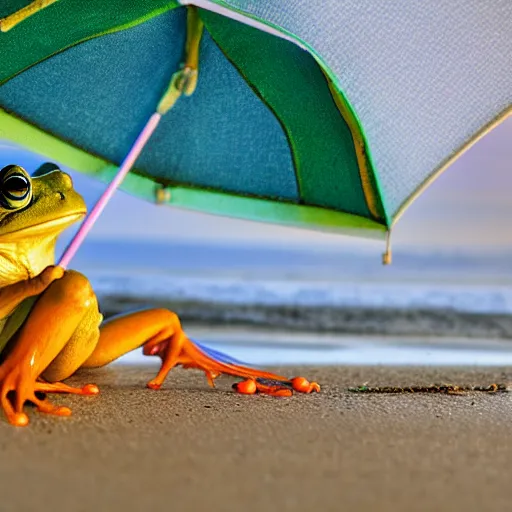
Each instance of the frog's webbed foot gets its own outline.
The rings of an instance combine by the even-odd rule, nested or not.
[[[0,404],[10,424],[17,426],[26,426],[29,422],[28,416],[24,411],[24,407],[27,402],[34,404],[38,411],[59,416],[71,416],[71,410],[67,407],[53,405],[43,394],[56,392],[71,393],[85,395],[96,395],[99,391],[96,385],[89,384],[81,388],[75,388],[62,383],[47,383],[35,379],[28,368],[17,365],[10,368],[4,364],[0,369]]]
[[[214,381],[221,373],[246,379],[232,386],[236,391],[245,394],[253,394],[257,393],[283,397],[293,395],[293,390],[308,393],[321,390],[317,383],[310,383],[302,377],[297,377],[292,379],[269,372],[259,370],[228,361],[223,355],[213,352],[209,355],[191,340],[182,335],[154,344],[149,343],[144,346],[144,355],[158,355],[163,361],[158,375],[146,385],[153,390],[160,388],[168,373],[175,366],[180,365],[186,368],[198,369],[204,372],[210,386],[214,387]],[[219,354],[220,358],[215,358]]]
[[[32,402],[40,411],[61,416],[68,416],[72,412],[66,407],[57,407],[52,405],[49,401],[44,398],[37,396],[37,387],[36,379],[28,368],[15,365],[12,368],[6,367],[1,368],[0,377],[0,404],[4,411],[8,420],[12,425],[19,426],[24,426],[28,425],[29,421],[28,417],[24,410],[26,402]]]

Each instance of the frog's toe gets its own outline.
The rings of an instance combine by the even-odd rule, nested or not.
[[[23,413],[14,413],[14,414],[10,419],[9,417],[9,421],[12,425],[20,427],[26,426],[29,424],[29,420],[27,415],[26,414],[22,412]]]
[[[309,382],[306,378],[302,377],[295,377],[290,380],[292,386],[295,391],[305,393],[320,392],[320,385],[316,382]]]
[[[33,401],[38,411],[43,413],[50,414],[63,417],[70,416],[72,413],[71,409],[65,406],[56,406],[52,404],[49,400],[45,399],[41,399],[35,398]]]
[[[43,393],[62,393],[82,395],[97,395],[100,391],[97,385],[93,384],[87,384],[79,388],[70,386],[61,382],[51,383],[41,381],[36,382],[36,391]]]
[[[9,389],[2,389],[0,396],[0,400],[1,406],[4,412],[9,423],[15,426],[26,426],[29,422],[28,417],[25,413],[21,412],[16,412],[14,408],[8,395]]]
[[[35,382],[35,392],[44,393],[64,393],[88,396],[97,395],[99,392],[99,388],[94,384],[87,384],[82,387],[73,387],[61,382],[49,383],[42,381]],[[33,401],[39,411],[44,413],[64,417],[69,416],[73,413],[68,407],[62,406],[55,406],[50,401],[45,398],[41,399],[36,396],[36,397]]]

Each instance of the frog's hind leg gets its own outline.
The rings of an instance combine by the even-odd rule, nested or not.
[[[26,401],[32,402],[40,411],[58,415],[69,415],[69,409],[51,405],[48,400],[41,399],[37,394],[44,391],[66,390],[65,385],[53,384],[53,389],[45,382],[41,382],[41,376],[63,350],[87,313],[94,296],[89,283],[86,278],[75,272],[67,272],[61,279],[54,281],[38,299],[25,322],[6,348],[6,354],[0,366],[0,403],[10,423],[19,426],[28,425],[28,418],[23,409]],[[86,387],[81,390],[93,390]]]
[[[106,365],[126,353],[142,346],[144,355],[159,355],[162,361],[160,369],[156,377],[147,383],[148,388],[156,389],[160,388],[170,370],[176,366],[181,365],[186,368],[193,368],[201,370],[205,373],[209,383],[213,386],[214,379],[221,374],[226,374],[256,381],[258,392],[265,393],[268,388],[260,383],[258,379],[273,381],[272,391],[278,386],[283,386],[290,390],[290,395],[293,387],[293,382],[287,378],[276,374],[255,369],[232,362],[220,357],[216,357],[214,351],[209,354],[207,350],[203,350],[185,335],[178,317],[175,313],[165,309],[151,309],[111,318],[103,324],[100,330],[100,339],[94,351],[82,367],[97,367]]]

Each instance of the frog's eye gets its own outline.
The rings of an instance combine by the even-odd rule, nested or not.
[[[8,209],[18,209],[26,206],[30,201],[32,197],[32,188],[30,179],[27,173],[21,166],[11,165],[0,170],[0,199],[3,206]]]

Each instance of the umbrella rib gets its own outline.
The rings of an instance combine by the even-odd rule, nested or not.
[[[0,20],[0,32],[6,32],[14,27],[21,22],[57,1],[58,0],[34,0],[33,2],[19,10],[7,16]]]

